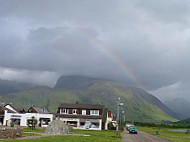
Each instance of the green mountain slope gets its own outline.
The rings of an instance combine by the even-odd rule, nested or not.
[[[165,104],[172,110],[177,113],[180,113],[182,117],[182,119],[185,119],[190,118],[190,110],[189,112],[190,108],[190,102],[188,98],[184,99],[186,98],[176,98],[174,99],[170,99],[164,102],[164,104]]]
[[[154,96],[148,93],[144,90],[139,88],[135,88],[134,87],[133,92],[136,92],[138,94],[151,104],[155,105],[156,106],[166,113],[167,114],[168,114],[173,117],[179,119],[179,120],[184,119],[183,115],[182,115],[178,113],[176,113],[171,109],[164,104],[158,99]]]
[[[24,83],[17,82],[13,81],[3,80],[0,79],[0,95],[5,95],[9,93],[17,92],[25,90],[30,88],[34,86],[34,84]]]
[[[190,118],[182,120],[181,121],[175,122],[175,124],[179,124],[190,125]]]
[[[0,98],[1,102],[12,103],[16,105],[29,107],[33,105],[37,105],[42,107],[46,107],[47,108],[49,98],[48,95],[51,90],[51,88],[44,86],[40,86],[27,90],[20,92],[7,94],[6,96],[0,96]]]
[[[153,103],[151,103],[148,99],[145,99],[145,96],[149,98],[150,94],[145,95],[144,91],[143,97],[140,90],[136,88],[130,87],[123,84],[112,81],[103,80],[91,78],[85,79],[78,81],[78,78],[74,79],[75,77],[72,76],[73,80],[69,80],[70,76],[64,81],[65,77],[60,78],[58,82],[53,89],[46,87],[39,87],[28,90],[22,92],[9,94],[0,98],[2,100],[6,101],[7,103],[11,102],[18,105],[24,105],[26,106],[35,105],[46,108],[54,112],[56,112],[59,105],[64,102],[70,103],[74,103],[77,101],[80,103],[90,103],[95,104],[103,102],[109,109],[116,113],[116,105],[119,96],[124,104],[122,109],[125,111],[125,115],[127,120],[138,121],[177,121],[173,118],[167,114],[160,108]],[[64,84],[63,86],[60,84]]]

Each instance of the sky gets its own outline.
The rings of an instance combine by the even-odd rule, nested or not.
[[[82,0],[78,1],[74,0],[0,0],[0,79],[27,82],[45,85],[53,86],[61,75],[81,75],[105,78],[132,83],[147,90],[159,98],[164,99],[183,97],[189,97],[190,89],[190,67],[189,63],[190,59],[190,0],[108,0]],[[122,64],[124,69],[120,66]]]

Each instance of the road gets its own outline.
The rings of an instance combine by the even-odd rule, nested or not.
[[[138,134],[129,134],[128,131],[124,130],[123,135],[122,142],[172,142],[159,137],[151,135],[141,131],[138,131]]]

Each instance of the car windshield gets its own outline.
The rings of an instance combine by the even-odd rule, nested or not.
[[[129,128],[131,129],[137,129],[137,127],[133,127],[135,126],[131,127]]]

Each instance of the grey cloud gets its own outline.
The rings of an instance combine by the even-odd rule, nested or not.
[[[93,1],[83,0],[79,2],[71,0],[57,0],[53,1],[41,0],[35,0],[31,1],[21,0],[16,2],[13,0],[2,0],[0,3],[0,34],[0,66],[9,69],[25,70],[33,72],[54,72],[58,77],[62,74],[68,75],[73,74],[89,75],[93,76],[102,77],[130,82],[129,79],[116,63],[113,62],[98,46],[96,42],[102,43],[100,45],[110,50],[126,64],[143,84],[146,89],[153,90],[171,85],[181,81],[186,83],[190,80],[188,60],[190,60],[189,54],[189,40],[190,36],[189,23],[189,5],[187,0],[177,1],[167,1],[163,0],[159,1],[151,0],[147,1],[131,0],[127,1],[123,0],[114,1],[110,0],[101,0]],[[36,79],[36,83],[41,81]],[[26,78],[29,76],[26,72]]]
[[[189,88],[190,82],[188,81],[186,82],[177,82],[173,84],[166,86],[163,87],[151,92],[153,94],[159,98],[159,99],[164,100],[174,100],[174,98],[186,98],[186,100],[189,100],[190,98],[189,94],[190,90]]]
[[[20,81],[23,82],[27,82],[36,84],[40,85],[44,85],[53,86],[55,85],[56,81],[59,76],[58,74],[54,72],[44,71],[43,72],[32,70],[23,70],[19,69],[7,68],[0,67],[0,69],[1,79],[8,80],[12,80],[20,82]]]
[[[177,1],[179,0],[172,0],[167,1],[163,0],[158,1],[154,0],[142,0],[144,1],[135,0],[134,5],[141,9],[147,13],[152,17],[156,18],[159,21],[157,22],[172,23],[180,23],[184,24],[185,23],[189,23],[189,21],[190,5],[189,0]]]

